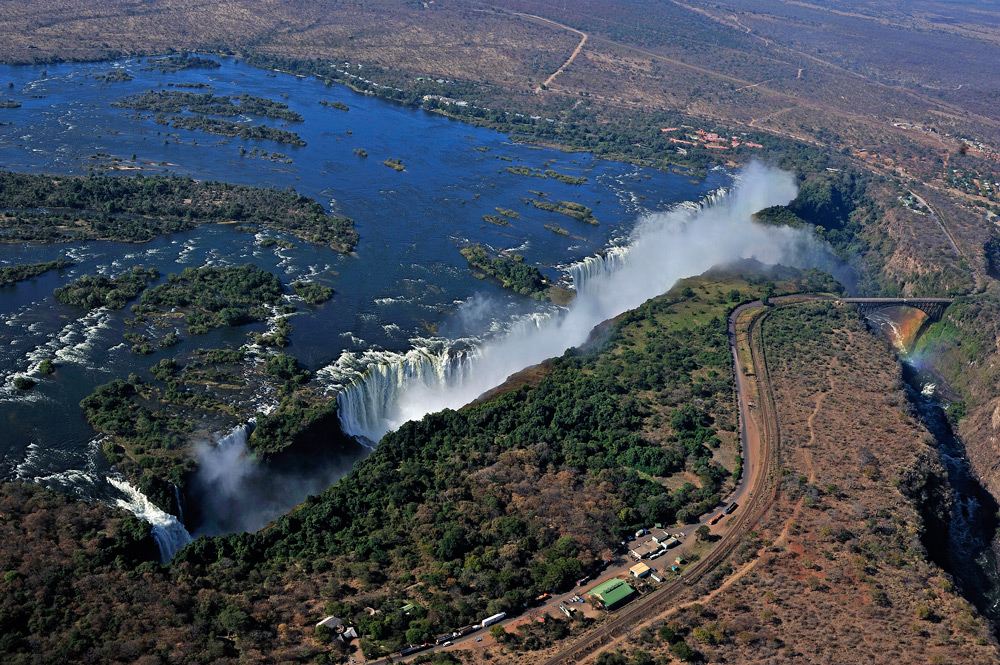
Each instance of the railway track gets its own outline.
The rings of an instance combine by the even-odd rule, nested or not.
[[[758,388],[759,420],[761,428],[761,460],[749,499],[742,508],[730,529],[704,558],[697,562],[678,579],[657,589],[619,613],[610,621],[544,661],[544,665],[572,665],[581,661],[594,651],[633,630],[641,623],[658,615],[674,603],[684,591],[697,583],[727,558],[741,542],[743,536],[755,526],[773,505],[777,494],[777,467],[779,436],[775,406],[771,390],[759,327],[771,309],[759,306],[748,327],[748,339]],[[738,317],[743,308],[733,311],[732,317]],[[741,414],[741,418],[749,418],[749,411]],[[741,371],[737,363],[733,371]],[[730,343],[737,344],[735,336]]]

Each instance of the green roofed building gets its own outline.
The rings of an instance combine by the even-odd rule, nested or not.
[[[589,592],[589,595],[598,599],[607,610],[613,610],[629,602],[635,598],[637,594],[636,590],[624,581],[616,578],[607,581],[599,585]]]

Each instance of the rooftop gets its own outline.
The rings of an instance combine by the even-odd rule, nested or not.
[[[616,578],[614,578],[599,585],[592,590],[589,595],[596,596],[607,606],[612,606],[635,593],[634,589],[624,581]]]

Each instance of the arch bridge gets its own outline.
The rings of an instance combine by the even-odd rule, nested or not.
[[[839,298],[837,302],[857,304],[860,316],[865,317],[880,309],[902,306],[912,307],[923,311],[931,320],[936,322],[941,320],[947,307],[953,302],[954,298]]]

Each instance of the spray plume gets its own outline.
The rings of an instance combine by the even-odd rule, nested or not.
[[[668,212],[649,215],[638,223],[627,246],[581,264],[585,269],[573,271],[577,281],[577,297],[566,311],[544,320],[532,319],[469,351],[429,353],[415,349],[392,366],[376,366],[337,395],[340,417],[344,432],[374,442],[406,422],[446,408],[459,408],[506,380],[511,374],[582,344],[595,326],[665,292],[680,279],[700,274],[715,266],[750,257],[766,264],[829,268],[836,262],[826,245],[817,242],[808,230],[759,225],[752,221],[752,214],[769,206],[787,204],[798,193],[791,174],[754,163],[738,173],[733,189],[701,206],[679,206]]]

